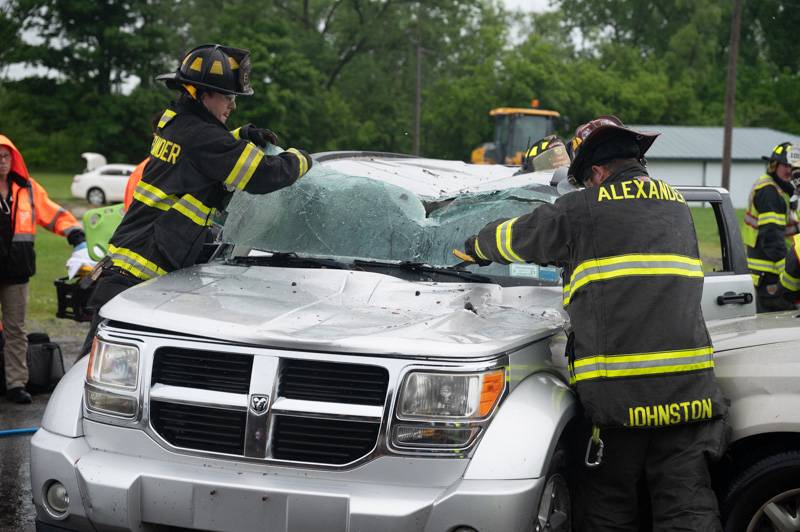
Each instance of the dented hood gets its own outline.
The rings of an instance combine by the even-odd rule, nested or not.
[[[223,265],[219,264],[193,267],[139,285],[121,294],[102,308],[101,315],[105,318],[168,331],[231,341],[275,347],[320,351],[420,357],[486,357],[509,351],[560,331],[566,322],[560,310],[560,289],[553,287],[503,287],[493,284],[412,282],[383,274],[359,271]]]

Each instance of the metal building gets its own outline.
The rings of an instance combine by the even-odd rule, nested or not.
[[[631,125],[636,130],[661,132],[660,136],[647,154],[648,168],[652,177],[662,177],[670,183],[678,185],[697,185],[720,186],[723,145],[723,127],[711,127],[648,125]],[[765,162],[760,158],[770,153],[774,146],[787,141],[797,142],[800,138],[789,133],[767,128],[740,127],[733,130],[732,160],[730,192],[735,207],[742,208],[747,206],[748,195],[753,183],[765,170]]]

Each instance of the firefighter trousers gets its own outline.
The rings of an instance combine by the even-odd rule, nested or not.
[[[578,507],[575,515],[579,530],[588,532],[625,531],[636,532],[649,529],[649,523],[643,522],[650,517],[641,515],[641,508],[647,506],[647,501],[639,501],[641,481],[646,484],[652,510],[652,532],[716,532],[722,530],[716,496],[712,488],[708,462],[720,458],[725,444],[725,426],[721,420],[662,428],[646,429],[615,428],[602,430],[600,436],[604,443],[603,463],[595,469],[581,465],[577,485]]]

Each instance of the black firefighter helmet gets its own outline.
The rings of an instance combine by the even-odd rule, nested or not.
[[[249,50],[228,47],[217,44],[203,44],[187,52],[183,57],[177,71],[157,76],[157,80],[164,81],[168,88],[179,90],[183,84],[188,84],[200,88],[224,94],[241,95],[253,95],[253,90],[250,84],[250,54]]]
[[[797,150],[791,142],[783,142],[773,148],[772,153],[768,156],[762,156],[762,160],[770,162],[770,163],[774,162],[781,164],[791,165],[797,157]]]
[[[588,177],[588,171],[592,165],[602,164],[613,159],[628,158],[642,159],[659,134],[648,132],[638,132],[624,126],[620,119],[614,116],[609,115],[599,117],[577,128],[569,147],[572,153],[572,162],[569,168],[569,175],[579,184],[583,184]]]

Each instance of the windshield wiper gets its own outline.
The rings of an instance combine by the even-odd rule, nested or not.
[[[242,256],[234,257],[228,261],[235,264],[252,265],[286,266],[297,267],[319,267],[335,269],[349,269],[349,265],[330,258],[307,257],[299,256],[294,252],[268,252],[270,255]]]
[[[437,274],[457,277],[474,282],[487,283],[495,283],[490,277],[464,270],[432,266],[426,263],[410,261],[393,262],[364,260],[356,259],[352,264],[357,267],[379,269],[379,268],[396,269],[406,271]]]

